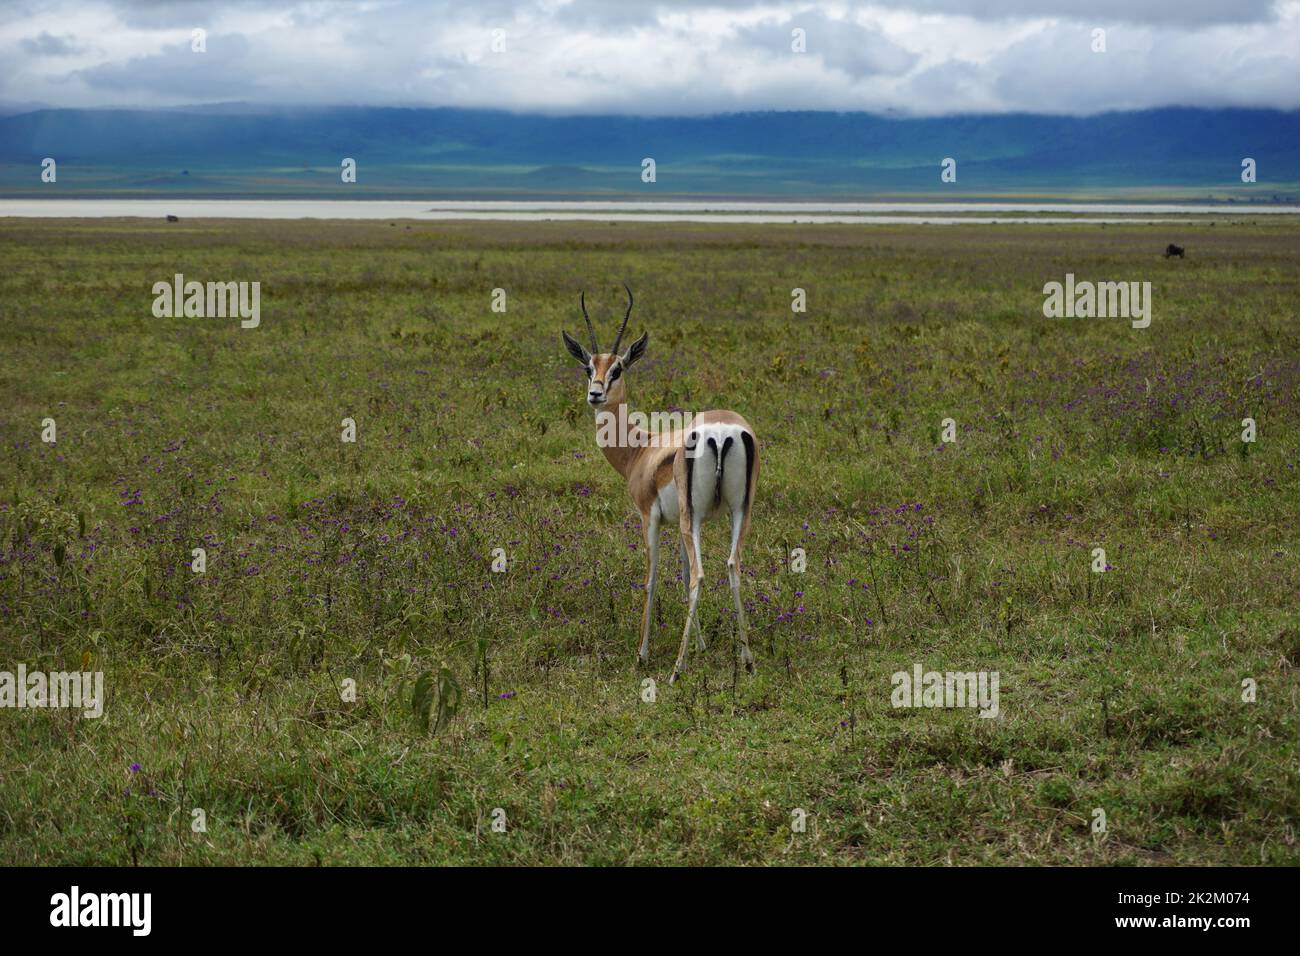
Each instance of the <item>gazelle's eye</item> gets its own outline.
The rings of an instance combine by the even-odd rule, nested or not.
[[[616,366],[610,374],[609,379],[611,383],[619,378],[621,374],[622,370],[622,366]]]
[[[586,373],[588,378],[591,379],[593,374],[593,370],[591,366],[586,367]]]

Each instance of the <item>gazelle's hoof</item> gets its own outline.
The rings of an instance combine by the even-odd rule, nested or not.
[[[684,669],[678,670],[680,669],[675,668],[670,676],[669,681],[670,686],[674,684]]]
[[[756,663],[754,657],[747,647],[742,647],[741,652],[741,659],[748,673],[752,675],[756,672]]]

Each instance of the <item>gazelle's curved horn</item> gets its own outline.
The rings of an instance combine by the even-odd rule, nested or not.
[[[628,323],[633,306],[633,299],[631,291],[625,283],[624,286],[629,299],[627,309],[612,350],[613,354],[617,355],[620,342]]]
[[[596,336],[593,325],[589,317],[585,304],[585,289],[580,293],[580,301],[584,317],[590,338],[592,353],[594,354],[599,352]]]

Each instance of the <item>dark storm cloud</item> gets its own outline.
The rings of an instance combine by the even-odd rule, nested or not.
[[[792,52],[792,30],[803,29],[805,44],[812,55],[821,57],[828,66],[856,77],[903,74],[913,66],[919,58],[886,38],[876,29],[863,27],[852,21],[833,19],[814,9],[806,9],[797,13],[766,19],[757,24],[737,30],[737,39],[754,47],[784,56]]]
[[[250,58],[251,43],[238,35],[208,37],[208,52],[196,53],[190,43],[171,45],[158,54],[132,58],[121,63],[111,63],[79,71],[74,75],[90,88],[122,95],[127,101],[134,101],[142,93],[164,89],[175,95],[206,101],[245,98],[262,90],[256,67],[261,66]]]
[[[71,55],[81,52],[81,47],[76,43],[71,35],[56,36],[48,32],[43,32],[33,38],[26,38],[21,41],[23,50],[34,56],[64,56]]]

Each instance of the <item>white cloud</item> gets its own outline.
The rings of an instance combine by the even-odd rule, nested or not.
[[[473,5],[455,2],[287,0],[53,0],[0,7],[0,102],[41,102],[56,106],[174,105],[239,100],[255,103],[461,106],[554,112],[620,112],[657,115],[756,109],[890,110],[918,114],[977,111],[1089,112],[1170,105],[1300,108],[1300,0],[1183,0],[883,0],[869,5],[811,0],[650,0],[644,3],[598,3],[593,0],[481,0]],[[790,51],[790,30],[798,25],[807,33],[807,54]],[[207,53],[190,52],[190,30],[208,30]],[[1107,53],[1091,52],[1091,29],[1107,29]],[[504,31],[505,53],[491,51],[492,30]]]

